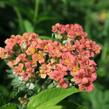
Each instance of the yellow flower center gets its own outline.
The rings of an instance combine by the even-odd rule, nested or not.
[[[77,66],[73,67],[72,71],[72,75],[76,75],[78,72],[79,68],[80,67]]]

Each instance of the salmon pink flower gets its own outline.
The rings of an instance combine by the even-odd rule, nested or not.
[[[63,25],[65,24],[56,23],[52,28],[53,35],[55,36],[56,40],[42,40],[37,34],[28,32],[23,34],[22,36],[18,35],[13,35],[5,41],[6,46],[4,48],[0,48],[0,57],[1,59],[5,59],[10,68],[14,71],[12,72],[23,80],[21,81],[29,82],[30,79],[38,80],[42,79],[55,81],[59,87],[65,88],[70,87],[72,84],[73,86],[72,82],[78,86],[80,90],[92,91],[94,87],[93,84],[97,77],[96,72],[96,64],[92,58],[93,57],[97,54],[100,53],[101,47],[93,41],[88,38],[88,35],[79,24],[71,24]]]
[[[0,47],[0,57],[1,59],[5,58],[5,49]]]
[[[35,53],[35,48],[33,47],[29,47],[26,51],[27,56],[28,55],[31,55]]]
[[[68,83],[63,79],[62,78],[59,82],[59,86],[63,88],[68,88]]]

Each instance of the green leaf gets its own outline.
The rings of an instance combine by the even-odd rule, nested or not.
[[[38,23],[40,23],[44,21],[49,21],[54,19],[55,20],[57,19],[51,16],[46,16],[42,15],[44,16],[39,16]]]
[[[7,97],[9,94],[8,90],[4,87],[5,86],[0,85],[0,95]]]
[[[62,106],[45,106],[43,109],[63,109],[63,107]],[[42,109],[41,107],[40,109]],[[36,109],[37,109],[37,108]],[[39,109],[39,108],[38,108]]]
[[[11,103],[4,105],[0,107],[0,109],[17,109],[17,106],[14,104],[9,104]]]
[[[41,39],[44,40],[42,39],[47,40],[53,40],[53,38],[49,36],[40,36]]]
[[[58,88],[54,88],[48,89],[44,91],[43,91],[37,95],[34,96],[30,98],[30,100],[27,106],[27,109],[48,109],[48,105],[49,106],[54,106],[61,101],[67,97],[75,93],[79,92],[79,90],[74,87],[66,89]],[[45,108],[46,106],[47,108]]]
[[[29,32],[33,32],[34,30],[33,26],[32,25],[28,20],[24,20],[24,27],[25,31]]]
[[[88,109],[86,107],[79,104],[77,104],[73,102],[70,101],[69,103],[68,98],[67,100],[62,100],[64,101],[59,104],[60,105],[64,106],[63,107],[62,109]]]

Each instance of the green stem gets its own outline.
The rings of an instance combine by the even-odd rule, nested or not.
[[[35,22],[38,20],[36,20],[38,17],[39,5],[39,0],[35,0],[35,7],[33,20],[33,25],[35,25]]]
[[[20,12],[18,8],[16,7],[14,7],[14,9],[18,18],[18,20],[21,32],[23,30],[22,21],[22,17]]]

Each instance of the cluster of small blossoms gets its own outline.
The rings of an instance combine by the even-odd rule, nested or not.
[[[66,44],[65,42],[64,47],[61,59],[60,60],[61,64],[67,67],[67,69],[70,73],[70,75],[72,75],[74,83],[78,85],[80,90],[85,90],[89,91],[93,90],[93,83],[96,79],[96,63],[92,59],[95,55],[100,53],[101,47],[93,41],[89,39],[87,33],[83,31],[83,29],[80,25],[76,24],[69,24],[65,25],[57,23],[52,27],[52,31],[55,33],[55,37],[56,37],[61,40],[66,40]],[[60,36],[62,37],[59,37]]]
[[[58,23],[52,27],[52,31],[55,36],[56,40],[55,41],[51,40],[42,40],[37,34],[33,33],[24,33],[22,36],[18,35],[15,36],[13,35],[8,39],[5,41],[6,45],[5,48],[0,48],[0,58],[6,60],[8,65],[12,69],[14,74],[22,78],[22,80],[27,81],[32,78],[40,78],[44,79],[48,78],[56,82],[58,86],[65,88],[69,87],[74,84],[78,86],[80,90],[92,91],[93,87],[93,83],[96,79],[96,64],[92,59],[94,56],[100,52],[101,47],[87,37],[87,33],[85,33],[80,25],[76,24],[71,24],[63,25]],[[36,74],[37,71],[37,76]]]

